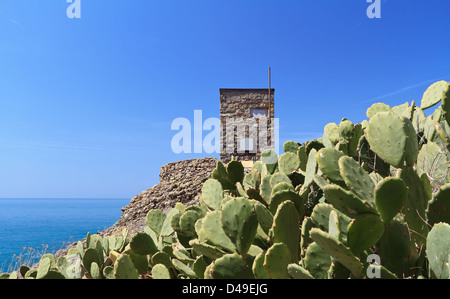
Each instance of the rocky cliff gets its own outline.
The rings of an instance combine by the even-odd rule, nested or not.
[[[198,198],[203,184],[210,176],[218,160],[215,158],[202,158],[200,159],[194,159],[186,160],[170,163],[161,167],[159,178],[159,183],[153,187],[144,191],[133,197],[128,205],[122,208],[122,215],[116,224],[111,227],[99,233],[102,235],[108,235],[120,233],[123,228],[127,228],[131,235],[144,229],[146,225],[146,215],[150,209],[160,209],[167,212],[179,202],[183,203],[186,207],[198,202]]]

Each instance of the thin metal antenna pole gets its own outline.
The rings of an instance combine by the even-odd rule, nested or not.
[[[268,108],[269,116],[268,114],[269,119],[269,123],[271,123],[271,69],[269,66],[269,94],[268,92],[269,96],[269,110]]]

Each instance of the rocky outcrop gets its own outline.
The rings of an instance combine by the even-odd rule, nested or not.
[[[194,159],[186,160],[170,163],[161,167],[159,178],[159,183],[153,187],[144,191],[133,197],[128,205],[122,208],[122,215],[118,222],[112,227],[100,232],[101,235],[109,235],[119,233],[126,227],[131,235],[144,229],[146,225],[146,215],[150,209],[160,209],[167,212],[179,202],[183,203],[186,207],[198,202],[199,197],[203,183],[209,178],[218,161],[216,158],[202,158],[200,159]]]

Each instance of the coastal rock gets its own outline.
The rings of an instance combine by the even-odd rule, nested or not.
[[[128,229],[130,236],[138,232],[143,231],[146,226],[146,214],[152,209],[160,209],[167,213],[170,210],[179,202],[183,203],[186,207],[198,203],[199,197],[203,183],[209,178],[218,161],[216,158],[201,158],[197,159],[184,160],[163,165],[160,170],[159,183],[151,188],[143,191],[139,194],[133,197],[128,205],[122,208],[122,213],[120,219],[111,227],[97,233],[102,236],[119,235],[124,228]],[[66,248],[57,252],[56,256],[63,255],[70,248],[76,245],[76,242]],[[85,244],[85,239],[80,241]],[[89,232],[93,234],[97,232]]]

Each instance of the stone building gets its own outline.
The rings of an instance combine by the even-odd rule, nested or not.
[[[251,166],[253,162],[259,160],[262,152],[268,148],[274,149],[274,89],[220,89],[220,118],[221,126],[220,131],[221,135],[220,154],[220,158],[222,162],[226,163],[233,159],[243,162],[244,166]]]

